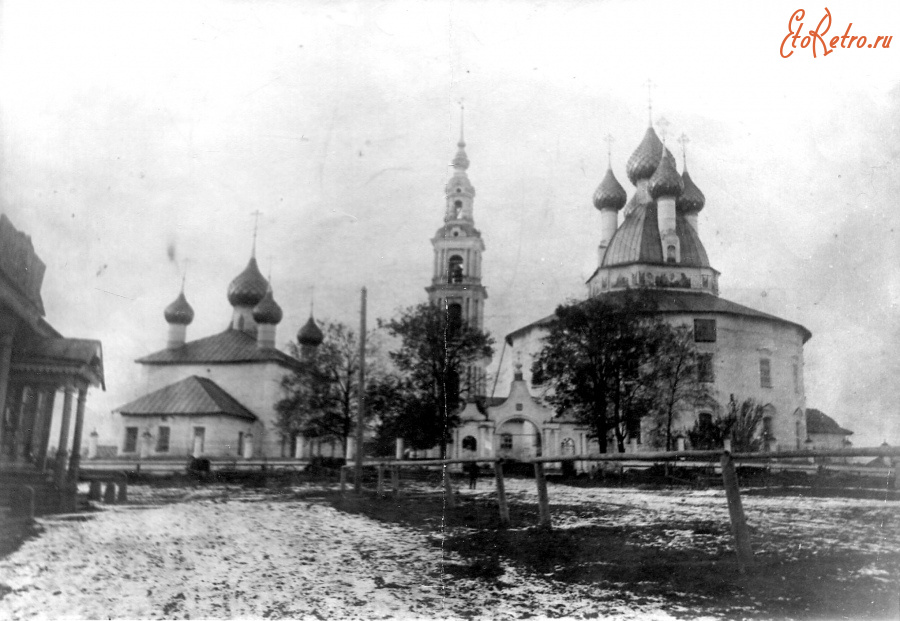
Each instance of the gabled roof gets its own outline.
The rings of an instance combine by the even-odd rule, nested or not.
[[[651,289],[646,289],[645,293],[655,302],[658,314],[716,313],[755,318],[772,321],[792,326],[800,330],[805,343],[811,336],[811,332],[801,325],[727,300],[707,293]],[[552,324],[556,319],[555,313],[514,331],[506,336],[507,342],[511,343],[512,339],[533,329]],[[614,299],[625,296],[629,291],[615,291],[602,294],[606,299]]]
[[[807,434],[823,434],[846,435],[853,435],[852,431],[840,427],[836,421],[819,410],[812,408],[806,408],[806,415]]]
[[[298,360],[274,348],[260,348],[255,338],[243,331],[229,329],[224,332],[187,343],[175,349],[165,349],[138,359],[137,363],[156,365],[261,363],[274,362],[290,368],[302,368],[303,364]]]
[[[112,411],[134,416],[158,416],[162,415],[185,416],[224,415],[252,421],[256,421],[256,416],[227,392],[210,379],[195,376],[190,377],[147,394]]]

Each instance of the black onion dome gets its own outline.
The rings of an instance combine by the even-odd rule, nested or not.
[[[677,200],[676,207],[686,213],[697,213],[702,210],[705,204],[705,197],[700,190],[692,180],[687,170],[685,170],[682,175],[684,190],[680,197]]]
[[[639,180],[650,178],[654,173],[658,167],[662,150],[662,144],[655,131],[652,127],[648,127],[644,137],[639,145],[629,158],[626,165],[626,171],[629,179],[635,186]]]
[[[268,283],[259,270],[255,257],[251,257],[247,267],[230,284],[227,292],[229,303],[233,306],[245,306],[254,307],[263,299],[268,289]]]
[[[658,167],[649,180],[648,188],[650,195],[654,200],[664,196],[677,197],[681,195],[684,189],[684,184],[681,177],[677,172],[674,158],[667,149],[664,156],[662,156]]]
[[[617,180],[611,168],[609,168],[604,178],[596,190],[593,196],[593,203],[596,209],[601,210],[613,210],[618,211],[626,204],[627,198],[625,190]]]
[[[164,309],[164,316],[167,323],[171,324],[188,325],[193,321],[194,315],[194,310],[186,300],[183,290],[176,299]]]
[[[269,287],[264,297],[253,309],[252,314],[255,321],[259,324],[267,324],[274,325],[279,323],[283,317],[283,312],[281,308],[274,299],[272,288]]]
[[[306,324],[298,331],[297,338],[298,344],[316,347],[322,343],[324,339],[324,335],[311,315]]]

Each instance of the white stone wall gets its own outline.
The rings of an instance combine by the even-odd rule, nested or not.
[[[159,457],[163,456],[188,459],[194,452],[194,429],[198,427],[204,428],[204,442],[202,456],[213,458],[240,458],[242,449],[237,445],[240,433],[257,435],[259,426],[251,422],[232,417],[216,416],[188,417],[184,416],[155,416],[151,417],[122,415],[122,430],[117,439],[120,457]],[[131,453],[125,453],[125,431],[126,427],[138,427],[137,450]],[[169,451],[164,452],[156,452],[160,426],[170,427]],[[142,444],[146,442],[145,432],[149,432],[151,437],[148,444],[142,449]]]
[[[143,365],[145,377],[144,387],[136,393],[135,398],[191,376],[205,377],[213,381],[258,417],[261,425],[254,433],[254,455],[276,458],[282,456],[282,438],[277,426],[277,414],[274,405],[283,395],[280,383],[283,376],[290,371],[277,363],[254,363],[252,364],[233,364]]]
[[[697,343],[698,350],[713,354],[714,373],[713,396],[724,410],[732,393],[739,402],[750,397],[773,411],[773,432],[776,440],[769,446],[772,450],[797,448],[798,438],[801,443],[806,439],[805,418],[805,397],[803,377],[803,337],[799,328],[781,322],[765,319],[714,313],[666,315],[672,323],[693,327],[693,320],[707,318],[717,320],[717,339],[715,343]],[[523,375],[534,394],[539,394],[543,387],[531,385],[531,364],[543,345],[543,338],[548,332],[547,327],[537,327],[516,337],[511,346],[508,345],[499,373],[498,387],[508,385],[504,380],[512,376],[516,361],[521,361]],[[762,387],[760,381],[760,359],[764,357],[770,359],[771,388]],[[684,413],[675,428],[690,429],[703,407],[693,412]],[[794,382],[794,365],[797,365],[797,383]]]

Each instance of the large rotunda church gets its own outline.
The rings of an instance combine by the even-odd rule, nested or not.
[[[626,172],[634,189],[629,196],[609,167],[593,197],[593,205],[601,213],[598,266],[587,282],[588,296],[617,296],[630,289],[642,288],[654,299],[658,311],[669,323],[691,327],[695,344],[702,357],[700,380],[707,384],[710,399],[679,415],[678,426],[682,431],[690,428],[699,417],[714,417],[732,397],[738,400],[751,399],[764,406],[763,433],[764,450],[799,448],[806,437],[803,346],[812,334],[802,325],[719,298],[719,272],[712,267],[701,239],[699,215],[705,206],[705,197],[684,167],[679,175],[674,157],[651,125],[627,162]],[[546,389],[531,374],[531,366],[555,317],[551,315],[511,332],[506,338],[516,370],[513,375],[536,396]],[[532,446],[543,444],[544,455],[565,452],[572,442],[551,433],[548,441],[547,427],[566,422],[532,400],[522,399],[521,419],[535,437]],[[638,430],[634,431],[629,443],[633,449],[647,449]],[[577,447],[598,450],[595,439]],[[583,441],[584,429],[574,429],[574,435]]]

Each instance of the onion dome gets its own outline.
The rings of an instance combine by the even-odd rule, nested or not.
[[[466,142],[460,140],[458,143],[458,151],[452,162],[454,168],[464,171],[468,169],[470,162],[465,151]]]
[[[664,196],[677,197],[681,195],[684,189],[684,184],[681,177],[677,172],[674,157],[667,149],[661,158],[659,165],[649,181],[648,188],[650,195],[654,200]]]
[[[183,290],[179,295],[176,300],[166,307],[164,311],[164,316],[167,323],[181,325],[188,325],[193,321],[194,315],[194,310],[186,300]]]
[[[306,324],[298,331],[297,340],[299,344],[315,347],[319,346],[324,341],[324,336],[321,330],[316,323],[312,315],[311,314]]]
[[[648,127],[643,140],[629,158],[626,165],[627,176],[635,186],[639,180],[650,178],[654,173],[658,167],[663,146],[655,131],[652,127]]]
[[[261,301],[253,308],[252,315],[255,321],[259,324],[263,324],[276,325],[283,319],[283,312],[280,306],[274,301],[272,286],[269,286],[265,295]]]
[[[702,210],[705,204],[705,197],[700,190],[692,180],[687,170],[684,170],[682,177],[684,188],[683,192],[676,202],[676,207],[684,213],[696,213]]]
[[[593,195],[593,203],[596,209],[601,210],[613,210],[618,211],[626,204],[627,198],[625,190],[617,180],[611,168],[608,168],[605,176]]]
[[[244,306],[255,307],[266,295],[268,288],[268,283],[259,270],[255,257],[251,257],[247,267],[230,284],[227,292],[229,303],[233,306]]]

